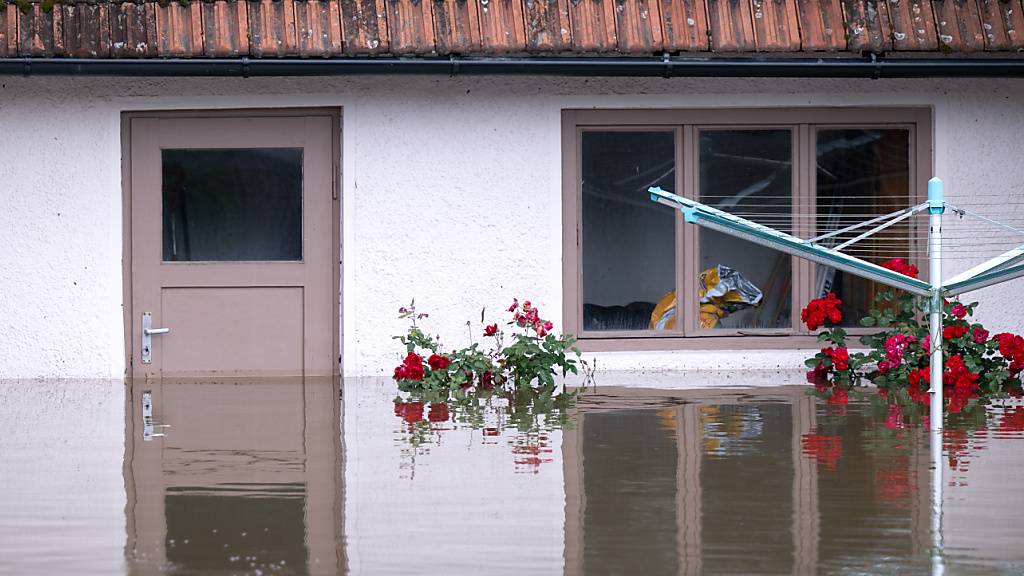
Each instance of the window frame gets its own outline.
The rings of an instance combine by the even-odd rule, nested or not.
[[[833,129],[907,129],[909,133],[909,187],[911,202],[923,202],[927,194],[927,181],[933,173],[933,110],[928,107],[818,107],[810,108],[566,109],[562,110],[563,327],[566,334],[576,335],[583,351],[645,350],[788,349],[816,347],[816,339],[799,321],[800,308],[812,298],[815,263],[792,256],[792,328],[772,329],[698,329],[696,313],[681,314],[681,328],[674,331],[583,331],[582,264],[582,133],[586,131],[673,131],[675,135],[676,192],[691,199],[699,196],[699,135],[701,130],[791,129],[793,165],[792,172],[793,205],[816,211],[816,144],[818,131]],[[699,254],[698,227],[685,225],[680,212],[675,210],[676,293],[681,295],[677,302],[696,302]],[[914,243],[926,242],[927,226],[917,223]],[[809,237],[810,225],[798,220],[797,236]],[[912,258],[926,280],[928,268],[922,258]],[[850,334],[867,333],[868,329],[850,328]]]

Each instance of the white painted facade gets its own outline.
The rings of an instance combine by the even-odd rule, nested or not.
[[[478,319],[482,307],[497,321],[513,296],[534,300],[548,319],[561,320],[561,110],[566,108],[671,107],[933,106],[936,174],[945,180],[950,201],[978,207],[1004,193],[1018,220],[1024,211],[1024,164],[1019,158],[1024,82],[1017,80],[850,80],[443,78],[395,77],[363,78],[210,79],[47,78],[0,78],[0,132],[7,151],[0,163],[0,378],[118,378],[124,374],[122,287],[121,112],[135,110],[327,106],[342,108],[342,352],[346,377],[388,373],[398,353],[390,336],[405,330],[395,311],[415,297],[418,307],[431,313],[428,326],[454,347],[466,342],[465,320]],[[598,369],[631,371],[648,385],[650,374],[699,368],[702,383],[751,383],[749,379],[735,381],[737,368],[761,368],[775,384],[797,377],[807,351],[628,353],[600,354]],[[995,330],[1024,329],[1024,279],[982,292],[979,318]],[[966,268],[970,262],[948,262],[948,276]],[[960,226],[949,217],[948,231]],[[979,261],[991,254],[980,248]]]

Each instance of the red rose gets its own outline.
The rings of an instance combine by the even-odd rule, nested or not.
[[[833,367],[836,371],[846,371],[849,367],[849,356],[848,349],[844,347],[839,347],[835,348],[824,348],[820,351],[831,359]]]
[[[403,362],[404,374],[404,379],[416,381],[422,380],[424,376],[424,369],[422,357],[410,351]]]
[[[498,328],[497,324],[493,324],[485,327],[484,330],[484,336],[493,336],[497,334]]]
[[[951,340],[959,338],[968,332],[969,328],[967,326],[960,324],[954,324],[943,328],[943,338],[946,340]]]
[[[393,379],[398,380],[402,380],[407,378],[406,368],[404,364],[395,367],[394,372]]]
[[[984,343],[988,340],[989,336],[989,332],[983,328],[979,326],[974,328],[972,335],[974,342],[979,344]]]
[[[967,308],[959,303],[957,303],[952,306],[951,310],[951,314],[955,316],[960,319],[966,318],[968,312]]]
[[[510,312],[514,312],[519,306],[519,302],[517,298],[514,298],[512,305],[507,309]]]
[[[444,356],[434,354],[429,357],[428,362],[429,366],[434,370],[443,370],[447,368],[451,363],[450,359]]]
[[[827,321],[833,325],[836,325],[842,321],[841,307],[842,303],[834,293],[830,293],[824,298],[811,300],[801,312],[801,318],[805,323],[809,330],[815,331]]]
[[[916,265],[908,264],[901,258],[893,258],[881,264],[882,267],[907,276],[913,278],[917,278],[919,271]]]

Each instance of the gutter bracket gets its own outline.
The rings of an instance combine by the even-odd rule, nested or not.
[[[453,78],[459,74],[459,68],[460,66],[459,59],[453,54],[449,56],[451,68],[450,77]]]
[[[242,74],[243,78],[250,78],[249,69],[249,64],[250,64],[248,55],[241,58],[242,70]]]
[[[877,80],[881,78],[882,72],[882,63],[877,54],[873,52],[870,55],[870,60],[873,65],[873,70],[872,79]]]
[[[31,75],[31,65],[32,59],[29,57],[24,57],[23,60],[23,76],[28,77]]]
[[[671,59],[670,55],[668,51],[664,51],[662,56],[662,60],[665,67],[663,77],[667,79],[672,77],[673,67],[673,63]]]

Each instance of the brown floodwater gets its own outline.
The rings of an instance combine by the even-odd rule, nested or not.
[[[805,394],[806,387],[651,390],[602,386],[565,409],[510,408],[500,399],[472,398],[448,404],[397,400],[391,381],[352,378],[339,385],[330,381],[194,382],[0,382],[0,574],[733,574],[1024,573],[1024,405],[1004,404],[953,420],[945,431],[941,506],[933,506],[928,442],[919,418],[868,400],[830,407]],[[941,510],[941,530],[931,529]]]

